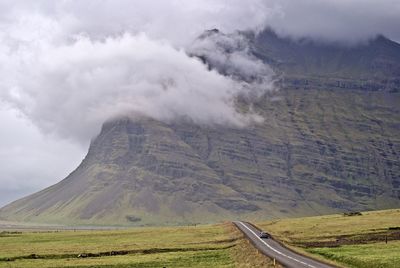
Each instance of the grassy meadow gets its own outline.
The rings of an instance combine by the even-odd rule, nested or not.
[[[0,267],[20,268],[89,267],[109,268],[122,267],[273,267],[271,260],[259,253],[230,222],[225,224],[172,227],[145,227],[115,230],[45,230],[45,226],[38,230],[0,230]],[[342,267],[387,267],[392,268],[400,266],[400,209],[380,211],[364,212],[358,216],[345,216],[341,214],[313,217],[274,220],[258,223],[259,227],[272,233],[274,237],[298,251],[332,263]]]
[[[345,216],[342,214],[323,216],[277,220],[264,222],[257,224],[257,226],[270,232],[276,238],[299,251],[309,255],[312,254],[318,258],[327,260],[339,266],[350,267],[376,268],[381,267],[400,267],[400,209],[365,212],[357,216]]]
[[[267,267],[272,266],[271,261],[258,253],[232,224],[227,224],[183,227],[136,228],[121,230],[76,231],[72,230],[56,231],[6,231],[0,232],[0,267],[39,267],[43,268],[52,267],[99,267],[103,268],[108,267],[255,267],[260,266]]]

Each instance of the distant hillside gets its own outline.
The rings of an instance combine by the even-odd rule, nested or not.
[[[253,54],[271,65],[280,78],[281,90],[272,98],[266,95],[253,102],[254,109],[265,118],[264,123],[243,128],[232,128],[224,126],[200,126],[187,121],[165,123],[146,118],[123,118],[105,123],[99,136],[93,140],[86,158],[78,168],[61,182],[37,193],[14,202],[0,209],[0,217],[5,219],[44,222],[111,224],[172,224],[206,222],[230,219],[264,219],[277,217],[324,214],[342,211],[391,208],[400,206],[400,94],[397,86],[383,81],[399,81],[399,45],[381,37],[354,49],[330,45],[318,45],[308,41],[298,42],[280,38],[268,31],[250,40]],[[368,87],[340,86],[343,80],[352,85],[359,85],[363,79],[371,81]],[[238,100],[239,107],[245,110],[248,104],[245,100]],[[206,55],[198,55],[206,62]],[[215,30],[209,34],[222,34]],[[379,66],[390,66],[385,70]]]

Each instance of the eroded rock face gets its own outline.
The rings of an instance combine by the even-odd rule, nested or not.
[[[289,215],[311,215],[342,211],[386,208],[400,206],[400,125],[399,110],[400,96],[395,93],[324,90],[300,90],[288,89],[280,92],[280,98],[272,100],[267,97],[260,99],[254,105],[256,109],[265,119],[262,124],[250,125],[244,128],[232,128],[224,126],[201,126],[183,121],[166,123],[147,118],[125,118],[105,123],[100,134],[92,143],[86,157],[80,166],[63,181],[38,193],[15,202],[3,208],[0,212],[4,218],[38,221],[137,224],[168,224],[190,222],[206,222],[238,218],[266,218]]]
[[[232,55],[249,59],[257,58],[256,65],[267,63],[277,75],[277,85],[281,90],[272,98],[267,95],[252,99],[252,108],[264,118],[264,122],[240,128],[234,128],[221,125],[205,126],[186,121],[162,122],[148,118],[122,118],[105,123],[98,137],[94,139],[84,160],[76,170],[59,183],[0,209],[0,217],[5,219],[64,223],[117,224],[170,224],[206,222],[241,218],[260,219],[287,216],[313,215],[350,210],[360,210],[396,207],[400,206],[400,45],[381,37],[358,47],[344,47],[315,43],[308,40],[296,41],[280,38],[268,30],[256,36],[245,32],[227,36],[213,29],[198,39],[203,42],[212,37],[211,50],[194,50],[203,61],[220,72],[250,83],[256,82],[269,73],[267,68],[255,68],[262,71],[254,77],[243,75],[238,68],[231,68],[229,61],[211,62],[208,53],[216,47],[230,59]],[[249,100],[238,98],[238,108],[245,110]]]
[[[399,92],[400,88],[400,45],[382,36],[378,36],[365,43],[351,46],[345,44],[320,42],[305,38],[298,40],[280,37],[271,30],[267,29],[257,34],[249,32],[238,32],[226,34],[214,29],[206,32],[196,40],[190,53],[198,57],[212,69],[215,69],[222,74],[227,74],[245,81],[250,81],[264,77],[270,74],[267,68],[261,68],[262,72],[247,73],[240,68],[235,68],[231,59],[237,54],[245,53],[247,58],[252,58],[262,62],[271,67],[276,75],[276,79],[281,87],[292,87],[300,89],[340,89],[374,91]]]

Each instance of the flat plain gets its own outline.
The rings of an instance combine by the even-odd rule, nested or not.
[[[281,241],[288,246],[293,248],[298,251],[322,259],[329,261],[339,266],[350,267],[363,267],[367,268],[384,267],[399,267],[400,261],[400,209],[394,209],[390,210],[386,210],[366,212],[362,212],[361,215],[347,216],[340,214],[324,216],[277,220],[264,222],[257,224],[260,228],[270,231],[273,236]]]
[[[30,230],[28,224],[17,230],[14,225],[0,232],[0,267],[42,268],[55,267],[99,267],[103,268],[128,267],[273,267],[272,261],[258,252],[231,223],[220,223],[222,224],[172,227],[139,227],[123,229],[89,230],[57,230],[58,226],[39,226]],[[400,209],[364,212],[360,215],[348,216],[341,214],[323,216],[274,220],[256,223],[257,226],[269,232],[277,239],[297,251],[331,263],[341,267],[364,267],[368,268],[383,267],[396,268],[400,262]]]
[[[272,267],[271,260],[261,255],[244,239],[242,234],[229,223],[224,224],[195,226],[173,227],[133,228],[121,230],[31,230],[15,231],[7,230],[0,233],[0,267],[39,267],[43,268],[50,267],[99,267],[103,268],[110,267],[255,267],[259,266]]]

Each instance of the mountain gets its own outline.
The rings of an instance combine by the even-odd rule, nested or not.
[[[285,71],[295,74],[307,75],[334,76],[348,78],[367,78],[371,75],[375,77],[386,77],[390,76],[397,77],[400,75],[400,53],[399,55],[400,44],[392,41],[381,35],[357,45],[320,42],[305,38],[298,40],[293,40],[289,38],[280,38],[272,30],[265,30],[259,35],[252,37],[255,48],[254,52],[262,59],[266,59],[281,65]]]
[[[241,128],[218,125],[208,126],[195,124],[187,119],[167,123],[144,117],[124,117],[105,122],[100,133],[91,143],[88,154],[78,168],[62,181],[37,193],[16,201],[0,209],[1,219],[72,224],[130,224],[135,225],[196,223],[232,219],[260,219],[332,213],[342,211],[392,208],[400,206],[400,136],[399,45],[381,36],[358,46],[348,46],[282,38],[268,30],[259,34],[241,33],[240,40],[246,40],[246,50],[256,59],[272,66],[281,89],[272,96],[268,94],[251,101],[252,108],[265,118],[264,122]],[[214,65],[207,53],[193,54],[223,74],[225,65]],[[224,33],[213,29],[199,38],[217,38]],[[242,110],[249,106],[249,100],[239,98],[237,104]],[[223,47],[227,54],[233,52]],[[223,41],[216,46],[226,45]]]
[[[300,88],[341,88],[374,91],[380,91],[399,92],[400,86],[400,44],[390,40],[381,35],[360,44],[331,43],[305,38],[295,40],[289,37],[279,37],[274,31],[267,29],[256,35],[251,32],[237,32],[230,34],[225,34],[216,29],[206,31],[206,32],[197,39],[198,43],[212,43],[214,45],[205,49],[195,49],[193,53],[218,71],[225,74],[227,67],[217,63],[211,50],[220,50],[229,57],[236,51],[249,50],[254,57],[271,66],[280,78],[281,87],[294,86]]]
[[[274,66],[276,70],[284,75],[287,81],[293,82],[300,86],[319,87],[323,89],[327,87],[334,88],[342,88],[381,91],[394,91],[399,92],[400,88],[400,44],[392,41],[381,35],[379,35],[367,42],[356,45],[351,45],[319,42],[304,38],[300,40],[292,40],[289,38],[280,38],[272,30],[267,30],[258,35],[251,37],[253,48],[253,53],[260,59]]]

